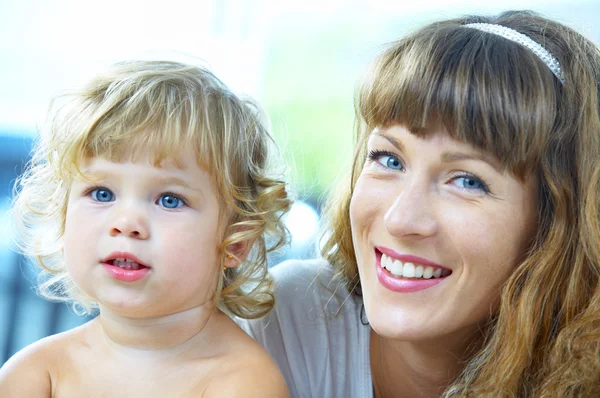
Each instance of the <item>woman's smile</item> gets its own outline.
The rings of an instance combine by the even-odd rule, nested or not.
[[[447,334],[472,330],[492,315],[497,305],[502,285],[527,248],[536,225],[536,190],[531,178],[524,183],[502,169],[494,157],[465,143],[452,139],[438,126],[423,136],[416,136],[400,125],[374,131],[369,138],[366,161],[354,189],[350,207],[353,238],[367,317],[374,330],[386,337],[403,340],[443,337]]]
[[[384,247],[375,247],[375,258],[377,277],[382,286],[390,290],[401,293],[409,293],[423,290],[435,286],[451,274],[451,270],[442,267],[432,262],[413,255],[405,255],[399,254],[388,248]]]

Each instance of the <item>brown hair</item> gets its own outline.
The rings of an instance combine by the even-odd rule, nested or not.
[[[501,297],[501,306],[487,334],[484,348],[468,362],[462,374],[446,391],[445,396],[592,396],[600,390],[600,52],[594,44],[570,28],[527,11],[510,11],[495,17],[470,16],[431,24],[392,44],[376,59],[370,74],[359,89],[356,101],[356,150],[351,173],[327,205],[328,224],[322,252],[353,292],[360,284],[350,231],[349,206],[354,186],[364,164],[366,139],[374,128],[400,124],[420,136],[434,120],[441,123],[450,136],[495,155],[504,166],[517,177],[536,176],[540,184],[538,204],[539,225],[535,239],[526,256],[506,282]],[[563,85],[535,53],[523,46],[496,35],[462,26],[469,23],[488,23],[506,26],[528,36],[548,50],[561,64],[565,79]]]
[[[35,257],[43,272],[39,289],[42,295],[50,299],[72,301],[85,312],[91,312],[97,305],[74,285],[65,268],[62,246],[68,194],[73,177],[85,158],[99,157],[121,162],[127,155],[133,160],[139,150],[150,150],[155,166],[167,159],[177,162],[177,155],[182,148],[194,148],[199,165],[209,171],[222,203],[221,211],[230,214],[221,250],[224,258],[228,254],[227,246],[246,240],[254,243],[251,256],[239,266],[220,273],[217,298],[221,308],[241,317],[252,318],[266,314],[274,305],[270,278],[267,272],[267,254],[287,241],[287,232],[281,217],[291,206],[284,181],[272,174],[269,153],[274,144],[256,104],[235,95],[215,76],[204,68],[167,61],[131,61],[117,64],[95,78],[80,91],[58,98],[53,102],[49,126],[37,143],[28,169],[20,179],[13,209],[16,216],[20,247],[24,253]]]

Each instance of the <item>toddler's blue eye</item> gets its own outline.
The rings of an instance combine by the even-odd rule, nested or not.
[[[158,199],[157,203],[161,206],[168,209],[173,209],[178,208],[184,205],[184,202],[179,198],[171,194],[164,194]]]
[[[114,199],[114,195],[110,190],[103,188],[98,188],[100,189],[95,189],[90,192],[91,197],[95,200],[99,202],[109,202],[113,200]]]

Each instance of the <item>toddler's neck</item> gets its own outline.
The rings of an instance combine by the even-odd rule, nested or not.
[[[103,334],[107,343],[111,349],[121,353],[146,352],[151,355],[163,353],[168,356],[186,350],[190,345],[194,345],[210,339],[210,323],[212,318],[224,315],[210,303],[174,314],[152,318],[138,318],[124,317],[102,308],[97,320],[99,324],[99,333]]]

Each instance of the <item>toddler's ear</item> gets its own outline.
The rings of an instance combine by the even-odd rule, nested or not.
[[[232,268],[237,266],[246,259],[254,243],[254,239],[250,240],[245,240],[226,246],[226,252],[224,266],[228,268]]]

